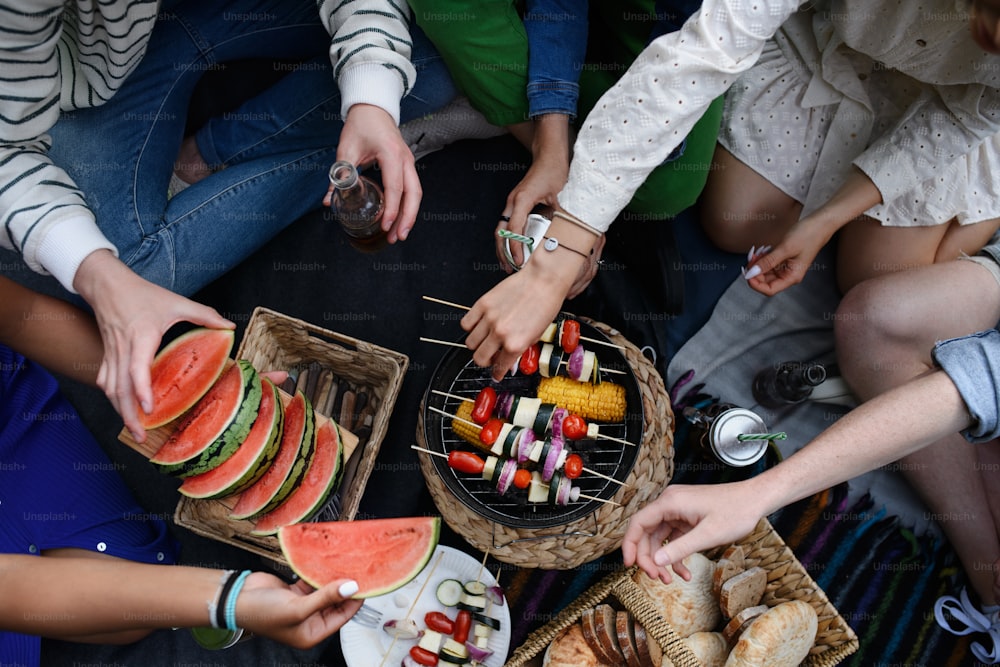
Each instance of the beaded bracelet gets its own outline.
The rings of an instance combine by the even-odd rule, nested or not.
[[[220,579],[220,586],[216,593],[215,597],[207,603],[210,623],[212,628],[219,629],[223,626],[220,625],[221,616],[218,615],[219,604],[222,601],[223,591],[231,587],[234,576],[237,574],[235,570],[225,570]]]
[[[236,622],[236,604],[237,598],[247,578],[251,574],[251,570],[243,570],[236,578],[226,597],[224,605],[224,618],[225,626],[228,630],[236,632],[239,629]],[[223,606],[221,602],[219,606]]]

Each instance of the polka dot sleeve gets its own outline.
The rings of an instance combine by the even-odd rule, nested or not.
[[[583,123],[575,147],[568,183],[559,195],[559,205],[597,228],[605,231],[652,170],[657,167],[684,138],[711,102],[728,88],[737,76],[755,63],[765,42],[798,7],[798,0],[769,2],[762,0],[705,0],[699,12],[693,15],[679,31],[657,38],[642,52],[617,85],[605,93]]]

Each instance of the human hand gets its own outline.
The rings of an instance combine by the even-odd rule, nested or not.
[[[377,163],[380,167],[384,201],[381,229],[387,233],[387,241],[391,243],[406,239],[414,225],[422,196],[422,190],[416,168],[413,153],[402,137],[398,127],[390,114],[379,107],[367,104],[356,104],[350,108],[341,133],[337,153],[337,160],[345,160],[359,166]],[[329,207],[333,190],[332,184],[323,202]]]
[[[262,572],[255,572],[249,575],[236,603],[236,619],[239,626],[257,635],[261,635],[298,649],[311,648],[338,631],[361,607],[363,600],[350,599],[340,593],[340,587],[352,583],[341,579],[316,590],[302,580],[290,585],[273,575]]]
[[[568,176],[569,164],[566,156],[553,152],[538,155],[524,177],[507,197],[503,215],[496,230],[505,229],[518,234],[524,234],[528,214],[539,204],[544,204],[553,208],[557,206],[556,194],[565,186]],[[524,263],[525,257],[521,243],[510,243],[510,252],[514,262],[513,267],[508,261],[505,250],[507,243],[497,235],[496,239],[496,254],[501,266],[509,274]]]
[[[105,249],[89,254],[80,266],[74,279],[74,287],[93,308],[104,345],[104,355],[97,377],[97,384],[106,394],[137,442],[145,442],[145,432],[139,421],[139,408],[148,413],[153,409],[150,368],[164,333],[174,324],[185,321],[205,327],[232,329],[235,325],[211,308],[197,303],[143,279]]]
[[[568,253],[541,253],[526,264],[524,269],[506,278],[479,299],[459,322],[468,333],[465,344],[474,351],[473,359],[480,367],[492,367],[492,377],[498,381],[516,364],[524,350],[539,339],[544,330],[554,319],[580,271],[580,259]]]
[[[634,514],[630,520],[622,544],[623,559],[626,566],[637,564],[650,577],[669,583],[672,577],[669,569],[686,580],[692,577],[682,561],[690,554],[737,541],[751,532],[764,513],[757,503],[759,497],[744,483],[704,485],[671,485],[656,499]]]
[[[823,232],[823,227],[805,218],[793,226],[777,246],[768,252],[757,251],[752,257],[751,261],[745,272],[745,277],[752,288],[768,296],[772,296],[793,285],[802,281],[807,271],[821,249],[831,237]]]

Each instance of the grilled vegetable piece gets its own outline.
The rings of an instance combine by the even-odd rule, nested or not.
[[[609,422],[618,422],[624,419],[626,406],[624,386],[605,381],[597,385],[578,381],[562,376],[542,378],[538,386],[537,397],[546,403],[554,403],[589,420]]]

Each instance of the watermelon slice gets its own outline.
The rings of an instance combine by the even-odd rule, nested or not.
[[[194,498],[220,498],[238,494],[250,487],[263,476],[277,454],[283,430],[284,412],[277,387],[267,378],[261,376],[262,394],[259,411],[249,434],[233,455],[215,469],[187,478],[178,490],[186,496]]]
[[[320,511],[331,494],[336,491],[343,465],[343,446],[338,428],[333,421],[327,421],[317,430],[316,449],[313,460],[299,486],[275,509],[258,519],[251,533],[259,535],[271,535],[277,533],[278,529],[285,525],[306,521]]]
[[[301,391],[297,391],[285,409],[285,424],[277,456],[260,480],[243,492],[229,516],[234,519],[244,519],[262,515],[278,507],[300,482],[311,462],[316,443],[315,418],[312,406]]]
[[[206,394],[223,372],[235,340],[234,330],[197,328],[176,338],[157,354],[150,369],[153,404],[153,411],[148,414],[139,409],[138,421],[145,429],[150,430],[171,422],[192,407]]]
[[[255,368],[245,360],[240,360],[229,368],[196,405],[179,423],[177,430],[168,438],[150,460],[166,473],[186,477],[212,470],[230,457],[249,434],[258,413],[263,387]]]
[[[359,589],[354,598],[374,597],[393,591],[409,582],[423,570],[437,546],[440,530],[440,517],[407,517],[400,518],[294,524],[282,527],[278,532],[279,545],[290,567],[303,580],[316,588],[339,579],[351,579],[358,583]]]

